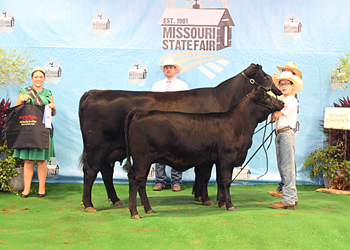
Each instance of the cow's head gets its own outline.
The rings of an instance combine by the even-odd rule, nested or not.
[[[257,64],[255,64],[251,63],[242,73],[245,77],[249,79],[251,85],[260,86],[266,91],[272,91],[276,96],[284,94],[275,86],[275,85],[271,76],[267,74],[262,70],[262,66]]]

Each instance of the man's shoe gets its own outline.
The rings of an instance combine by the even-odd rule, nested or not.
[[[278,198],[282,198],[282,193],[277,190],[271,190],[267,192],[269,193],[273,196]]]
[[[180,186],[173,186],[172,189],[172,191],[178,192],[182,190],[181,189]]]
[[[163,189],[164,188],[160,185],[156,185],[153,189],[153,191],[162,191]]]
[[[271,208],[278,209],[282,209],[295,210],[295,205],[292,205],[287,203],[279,202],[275,202],[277,203],[272,203],[269,205]]]

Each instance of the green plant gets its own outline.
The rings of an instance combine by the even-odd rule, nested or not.
[[[19,48],[13,48],[5,49],[0,46],[0,88],[4,88],[7,84],[18,85],[20,86],[26,84],[26,79],[27,81],[30,74],[30,70],[29,64],[36,61],[30,58],[33,52],[32,50],[28,48],[23,50]]]
[[[332,77],[331,82],[348,82],[350,79],[350,52],[346,52],[344,57],[342,56],[340,56],[339,60],[335,66],[335,70],[334,68],[331,72]]]
[[[23,160],[18,159],[13,157],[13,150],[9,149],[8,150],[6,140],[2,146],[0,146],[1,161],[0,159],[0,190],[3,191],[13,191],[10,185],[9,186],[10,181],[13,177],[17,176],[18,172],[14,171],[16,167],[23,167]]]
[[[310,170],[310,178],[315,178],[318,174],[323,172],[323,176],[328,176],[332,178],[336,176],[336,169],[344,169],[344,156],[341,150],[343,144],[341,141],[340,144],[322,147],[318,146],[307,158],[303,165],[302,169],[306,169]],[[348,169],[350,165],[350,161],[346,161],[346,169]],[[329,152],[329,146],[331,150]]]

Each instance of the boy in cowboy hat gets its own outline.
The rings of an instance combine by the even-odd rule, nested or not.
[[[302,78],[302,74],[300,70],[299,70],[297,66],[294,62],[288,61],[290,62],[286,62],[285,66],[277,66],[278,70],[282,73],[283,72],[290,72],[294,75],[299,76],[301,80]],[[269,190],[268,193],[275,197],[282,198],[282,188],[284,184],[282,181],[280,181],[279,186],[274,190]],[[277,73],[276,72],[273,76],[274,78],[279,77]],[[298,130],[296,127],[295,132]],[[298,111],[299,113],[299,110]],[[297,122],[298,124],[298,121]]]
[[[189,90],[188,85],[184,82],[176,78],[174,74],[178,74],[181,70],[181,64],[177,63],[171,58],[166,58],[163,64],[159,64],[160,69],[165,73],[165,79],[159,81],[154,84],[151,91],[163,92],[168,91],[172,91]],[[155,165],[155,176],[156,184],[153,190],[156,191],[160,191],[164,189],[166,185],[166,178],[165,165],[157,163]],[[177,171],[172,168],[171,171],[171,183],[173,191],[181,191],[182,177],[182,172]]]
[[[277,66],[278,69],[281,73],[285,71],[289,71],[293,73],[293,75],[299,76],[301,80],[302,78],[302,74],[295,63],[290,61],[285,64],[285,66]]]
[[[284,108],[280,111],[274,112],[271,118],[272,122],[276,121],[275,125],[276,133],[276,140],[275,138],[277,161],[278,167],[282,181],[284,184],[282,188],[282,201],[270,204],[270,207],[277,209],[289,209],[294,210],[298,202],[296,186],[295,152],[295,132],[292,130],[296,127],[297,118],[298,102],[294,95],[302,89],[303,83],[300,77],[289,71],[282,71],[281,77],[275,77],[274,80],[275,85],[284,93],[279,99],[283,100],[285,104]]]

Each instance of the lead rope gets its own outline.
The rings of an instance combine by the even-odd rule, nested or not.
[[[270,138],[270,141],[267,148],[265,148],[265,144],[263,142],[264,153],[265,151],[266,163],[266,169],[265,173],[258,177],[256,178],[259,179],[262,177],[267,174],[268,170],[268,158],[267,151],[269,148],[272,142],[272,135]],[[265,137],[266,127],[265,127],[263,139],[263,141]],[[273,128],[273,126],[271,122],[270,121],[271,125],[271,129],[273,132],[276,130],[272,130]]]
[[[267,169],[265,173],[257,178],[258,179],[265,175],[267,173],[268,169],[268,159],[266,151],[270,146],[272,141],[272,136],[275,131],[275,129],[273,129],[271,133],[269,135],[262,143],[259,147],[249,159],[244,165],[238,173],[233,179],[231,183],[233,183],[238,176],[248,164],[251,160],[257,153],[260,149],[262,147],[264,147],[267,160]],[[264,144],[265,146],[265,142],[271,137],[271,140],[267,149],[265,149]],[[272,123],[270,122],[260,129],[257,132],[264,128],[265,128],[264,135],[265,137],[266,128],[268,124]]]

